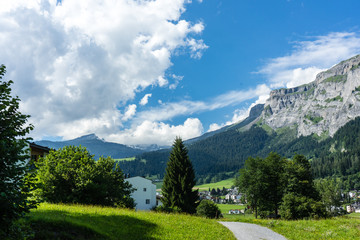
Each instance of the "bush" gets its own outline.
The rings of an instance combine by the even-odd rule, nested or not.
[[[96,162],[91,154],[83,147],[68,146],[56,151],[50,151],[49,155],[39,161],[36,165],[38,169],[37,173],[38,185],[38,190],[37,195],[44,200],[53,203],[76,203],[97,205],[126,207],[133,208],[134,202],[130,195],[132,191],[131,185],[125,181],[121,170],[110,157],[106,158],[102,157]]]
[[[160,206],[155,207],[151,210],[156,212],[171,213],[180,213],[182,212],[181,209],[180,209],[176,207],[170,208],[172,207],[166,207],[162,205]]]
[[[303,196],[299,196],[293,193],[289,193],[284,195],[282,203],[280,207],[280,213],[281,217],[287,220],[291,220],[309,218],[315,218],[313,219],[323,218],[327,217],[327,212],[324,204],[320,202],[315,201],[314,199]]]
[[[197,210],[197,215],[200,216],[208,218],[218,218],[221,216],[221,212],[217,205],[213,202],[209,200],[202,200],[196,210]]]

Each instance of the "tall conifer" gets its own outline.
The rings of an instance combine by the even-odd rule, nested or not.
[[[167,166],[164,178],[164,181],[162,189],[163,195],[163,203],[165,207],[177,208],[183,212],[189,213],[191,214],[196,212],[196,202],[198,199],[198,190],[194,191],[192,189],[195,184],[195,173],[191,162],[188,156],[188,152],[181,138],[177,137],[174,142]]]

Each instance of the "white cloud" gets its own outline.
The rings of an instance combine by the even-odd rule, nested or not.
[[[134,104],[132,104],[127,107],[123,117],[122,116],[123,121],[127,121],[133,117],[136,113],[136,108],[138,107]]]
[[[220,124],[215,123],[211,123],[213,124],[210,124],[208,131],[209,132],[215,131],[225,126],[224,124],[218,125]]]
[[[153,95],[151,94],[145,94],[145,96],[140,100],[139,104],[143,106],[147,104],[148,104],[148,99]]]
[[[135,144],[141,144],[156,143],[160,145],[171,145],[176,136],[180,136],[184,140],[196,137],[201,135],[203,131],[203,127],[199,119],[195,118],[189,118],[183,123],[185,124],[175,126],[167,124],[160,122],[155,122],[146,120],[130,129],[114,134],[110,134],[107,139],[111,141],[122,142],[130,145]]]
[[[198,40],[192,38],[187,40],[187,44],[190,48],[191,52],[191,57],[197,59],[201,58],[204,50],[206,50],[208,47],[203,41],[202,39]],[[201,30],[198,28],[193,28],[193,30],[196,32]]]
[[[269,94],[270,90],[266,85],[258,85],[255,89],[251,89],[243,91],[232,91],[225,94],[220,95],[212,99],[207,102],[201,101],[194,101],[186,100],[178,102],[167,103],[163,103],[161,106],[140,112],[137,115],[134,121],[142,122],[146,120],[155,121],[162,121],[171,119],[178,116],[183,116],[206,111],[210,111],[222,108],[227,106],[239,104],[247,100],[255,98],[261,96]]]
[[[45,136],[62,136],[67,139],[91,132],[101,135],[116,131],[123,125],[122,121],[126,121],[133,117],[136,111],[136,106],[129,106],[123,116],[120,111],[126,103],[147,87],[167,86],[169,81],[165,77],[167,69],[172,65],[171,58],[177,49],[186,49],[191,57],[199,57],[205,48],[205,44],[194,36],[205,29],[202,22],[193,24],[184,19],[180,19],[186,8],[187,0],[156,0],[152,1],[122,0],[79,0],[75,1],[63,0],[61,5],[57,5],[57,0],[30,1],[26,0],[13,0],[2,3],[0,11],[0,62],[7,66],[9,79],[15,79],[14,91],[22,100],[21,105],[22,111],[32,116],[30,120],[37,128],[32,134],[36,139]]]
[[[316,74],[334,65],[341,61],[360,53],[360,33],[354,32],[337,32],[322,36],[312,37],[313,40],[294,42],[294,50],[289,55],[272,59],[258,72],[264,74],[268,77],[271,88],[288,87],[292,87],[311,82],[315,79]]]
[[[176,89],[179,83],[183,78],[183,76],[178,76],[174,74],[172,76],[173,80],[174,78],[174,83],[173,83],[169,85],[169,89],[173,89],[172,90]]]
[[[247,108],[249,109],[237,109],[233,112],[233,116],[231,120],[221,124],[214,123],[210,124],[209,128],[207,132],[211,132],[217,130],[226,126],[228,126],[241,121],[245,119],[245,118],[249,116],[249,112],[251,108]]]

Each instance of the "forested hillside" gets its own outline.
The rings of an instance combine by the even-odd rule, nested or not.
[[[269,128],[265,125],[254,125],[247,131],[243,132],[234,128],[197,142],[187,146],[189,151],[189,156],[192,161],[197,174],[198,182],[203,183],[222,179],[238,172],[248,157],[253,156],[265,157],[270,152],[276,152],[285,157],[292,157],[295,153],[302,154],[311,160],[313,171],[315,177],[323,177],[335,175],[342,176],[346,176],[354,174],[360,171],[360,125],[360,118],[358,117],[339,129],[333,137],[323,139],[315,134],[305,137],[301,136],[297,138],[295,128],[285,128],[274,131]],[[169,150],[162,150],[160,151],[150,152],[139,155],[134,161],[121,163],[121,167],[125,173],[129,173],[132,175],[157,175],[162,178],[169,154]]]

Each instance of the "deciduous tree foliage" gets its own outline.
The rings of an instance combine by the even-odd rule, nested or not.
[[[325,205],[320,201],[320,197],[314,185],[312,176],[310,163],[303,155],[295,155],[292,160],[288,160],[275,153],[270,153],[265,159],[257,158],[249,158],[245,163],[245,167],[240,170],[240,175],[237,180],[236,184],[245,195],[248,203],[254,211],[257,218],[258,212],[262,218],[269,216],[276,216],[280,213],[281,217],[288,219],[296,219],[312,217],[315,218],[326,217],[326,212]]]
[[[19,112],[19,106],[20,98],[11,96],[11,87],[12,81],[6,81],[2,80],[6,70],[5,66],[1,64],[0,69],[0,239],[7,237],[14,233],[14,221],[21,217],[32,208],[36,206],[36,202],[29,199],[33,186],[29,180],[29,168],[27,163],[30,158],[29,154],[27,141],[31,139],[25,137],[33,128],[32,124],[26,125],[29,116]]]
[[[100,157],[99,161],[95,161],[92,155],[84,147],[68,146],[56,151],[52,150],[45,158],[39,160],[36,165],[38,169],[37,176],[39,187],[37,195],[46,201],[54,203],[76,203],[100,205],[109,206],[134,207],[134,202],[130,195],[132,191],[131,185],[124,180],[124,176],[121,170],[110,157],[106,158]]]
[[[221,217],[221,211],[216,204],[212,201],[204,199],[204,200],[201,201],[197,208],[197,215],[200,216],[208,218],[216,218],[216,219]]]
[[[167,166],[164,178],[164,182],[162,187],[163,197],[163,203],[165,207],[177,208],[184,212],[192,214],[196,212],[196,202],[198,199],[198,191],[193,191],[192,189],[195,185],[195,173],[191,162],[188,156],[187,150],[183,143],[182,139],[177,137],[174,142]]]

